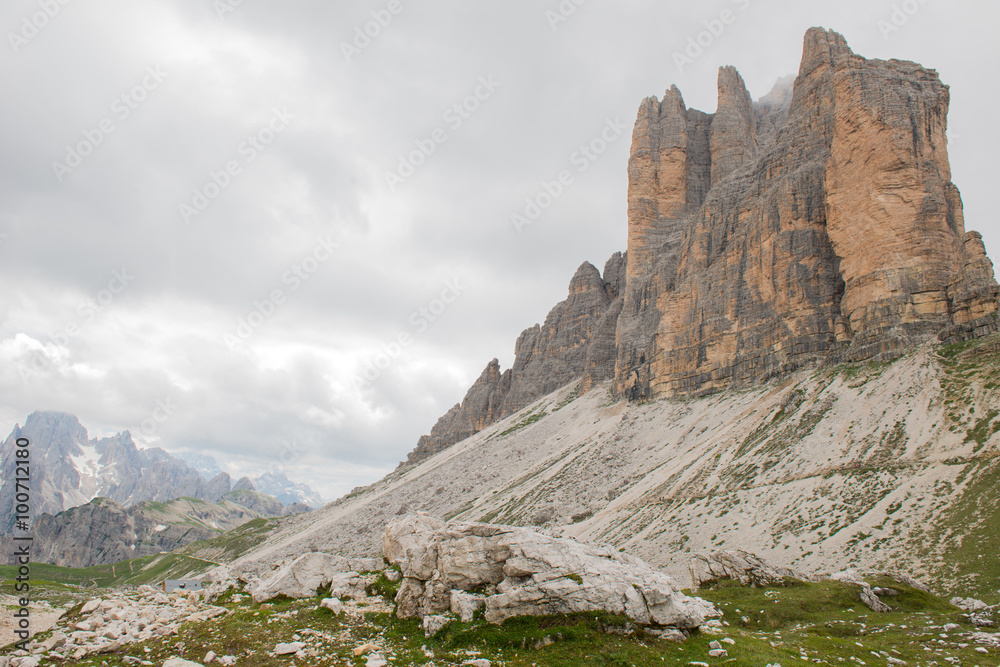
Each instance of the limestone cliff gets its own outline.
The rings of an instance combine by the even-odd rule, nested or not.
[[[670,89],[662,101],[647,99],[640,108],[629,165],[629,278],[617,334],[616,391],[631,398],[700,394],[756,383],[802,366],[826,361],[892,358],[911,346],[940,334],[952,340],[996,331],[997,285],[977,233],[966,233],[958,189],[951,183],[945,131],[949,96],[937,73],[910,62],[867,60],[853,53],[839,34],[814,28],[807,33],[801,67],[789,99],[780,90],[754,109],[739,74],[727,67],[719,72],[719,108],[713,116],[687,109],[677,88]]]
[[[553,308],[542,325],[536,325],[520,334],[515,346],[515,360],[512,368],[502,372],[497,359],[492,360],[470,389],[461,404],[456,405],[438,421],[429,435],[421,437],[416,448],[409,456],[407,463],[415,463],[479,432],[491,424],[520,410],[541,397],[584,375],[587,370],[600,379],[610,379],[614,373],[614,322],[617,316],[605,317],[613,313],[623,281],[624,256],[617,252],[607,263],[603,275],[590,263],[582,264],[570,283],[568,298]]]
[[[927,339],[956,342],[997,332],[998,286],[980,235],[965,229],[961,197],[951,178],[946,133],[949,93],[936,72],[911,62],[870,60],[853,53],[841,35],[815,27],[806,33],[802,61],[795,82],[783,78],[771,93],[754,104],[739,73],[732,66],[719,69],[718,107],[714,115],[687,108],[677,87],[641,102],[628,163],[628,253],[613,257],[602,279],[588,263],[574,277],[570,299],[554,309],[544,327],[526,330],[517,344],[517,362],[505,373],[494,360],[461,403],[450,411],[410,457],[411,463],[469,436],[577,377],[584,391],[613,376],[613,392],[628,399],[702,395],[736,387],[752,386],[803,367],[847,361],[892,359]]]

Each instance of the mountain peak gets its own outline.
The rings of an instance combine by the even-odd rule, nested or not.
[[[526,329],[517,340],[513,368],[501,374],[493,365],[419,443],[409,460],[413,463],[475,433],[565,384],[581,379],[583,391],[612,378],[612,394],[631,400],[697,396],[756,385],[803,367],[847,361],[893,359],[925,340],[962,341],[996,332],[999,288],[979,237],[965,229],[961,198],[951,179],[946,133],[949,94],[936,72],[905,61],[868,60],[852,52],[842,34],[815,27],[805,34],[799,77],[779,79],[775,89],[755,106],[736,67],[718,70],[718,107],[714,115],[686,108],[680,89],[672,85],[661,101],[649,96],[639,106],[629,161],[627,261],[609,265],[621,279],[602,278],[590,263],[583,264],[571,280],[570,298],[554,307],[543,325]]]

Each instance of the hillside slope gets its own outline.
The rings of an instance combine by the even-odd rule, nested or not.
[[[848,567],[900,569],[926,577],[946,592],[1000,588],[1000,548],[987,551],[977,546],[995,538],[995,495],[1000,469],[1000,336],[978,341],[945,347],[925,344],[893,363],[850,365],[800,372],[756,389],[698,398],[632,403],[611,398],[606,384],[580,396],[575,382],[415,467],[395,473],[312,514],[292,518],[234,565],[241,570],[260,571],[276,560],[314,549],[357,555],[380,553],[383,527],[394,515],[423,510],[443,518],[543,526],[554,533],[622,547],[684,580],[690,555],[735,546],[807,572],[830,572]]]

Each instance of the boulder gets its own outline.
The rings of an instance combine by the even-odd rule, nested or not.
[[[468,597],[454,593],[494,584],[498,593],[481,597],[487,621],[498,624],[509,617],[599,611],[626,615],[640,625],[694,628],[719,612],[708,602],[683,595],[677,582],[638,559],[608,547],[587,545],[573,540],[554,538],[524,528],[480,523],[445,523],[425,515],[407,515],[391,522],[385,532],[385,552],[388,560],[401,568],[404,579],[396,598],[398,617],[431,616],[452,609],[453,602],[460,614],[463,604],[471,604]]]
[[[789,569],[775,566],[754,554],[741,550],[718,551],[706,556],[696,555],[689,563],[693,590],[710,583],[722,580],[734,580],[745,586],[757,586],[764,587],[782,584],[787,577],[807,581],[812,580],[808,575]]]
[[[987,609],[988,605],[984,602],[980,600],[972,598],[965,598],[955,597],[950,600],[951,604],[967,612],[978,612]]]
[[[332,575],[329,583],[331,596],[335,598],[341,598],[348,597],[359,600],[366,597],[365,582],[356,572],[352,571],[343,573]]]
[[[425,637],[429,638],[435,636],[454,620],[450,617],[438,615],[427,615],[422,620],[422,625],[425,633]]]
[[[333,598],[328,598],[323,600],[320,604],[321,607],[328,609],[334,614],[339,614],[343,612],[343,605],[339,599]]]
[[[306,644],[302,642],[293,642],[291,643],[280,643],[275,646],[274,653],[279,656],[294,654],[305,648]]]
[[[419,579],[430,579],[437,557],[436,546],[432,547],[425,536],[445,527],[444,522],[425,513],[419,513],[405,517],[406,521],[393,521],[387,526],[383,542],[385,560],[400,566],[404,577],[412,576]],[[435,549],[433,553],[428,550]],[[411,576],[408,572],[415,573]]]
[[[891,611],[891,607],[882,602],[873,590],[870,584],[855,570],[850,569],[831,575],[832,580],[860,587],[860,600],[870,609],[879,613],[886,613]]]
[[[255,603],[262,603],[282,595],[292,598],[305,598],[315,596],[318,590],[330,584],[339,575],[344,575],[350,572],[348,568],[349,563],[346,558],[323,553],[310,553],[299,557],[290,564],[283,566],[266,579],[252,584],[250,592]],[[357,576],[355,572],[351,576]]]
[[[458,589],[451,590],[451,605],[450,609],[452,613],[457,614],[463,623],[467,623],[472,622],[475,612],[485,607],[485,596],[472,594]]]

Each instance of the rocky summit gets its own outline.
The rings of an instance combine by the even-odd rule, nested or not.
[[[997,332],[998,286],[980,234],[966,230],[961,197],[951,178],[946,135],[950,93],[936,72],[911,62],[871,60],[853,53],[841,35],[815,27],[806,33],[800,70],[790,89],[783,79],[769,95],[754,103],[737,69],[724,66],[718,75],[718,107],[714,115],[687,108],[677,87],[641,102],[628,163],[628,252],[614,254],[602,273],[585,263],[571,281],[568,299],[555,307],[542,325],[526,330],[516,342],[514,366],[503,373],[494,359],[462,401],[443,416],[408,458],[411,464],[460,441],[573,379],[583,378],[583,391],[611,378],[615,395],[631,400],[705,395],[727,389],[750,387],[801,368],[846,361],[889,360],[930,339],[957,342]]]

